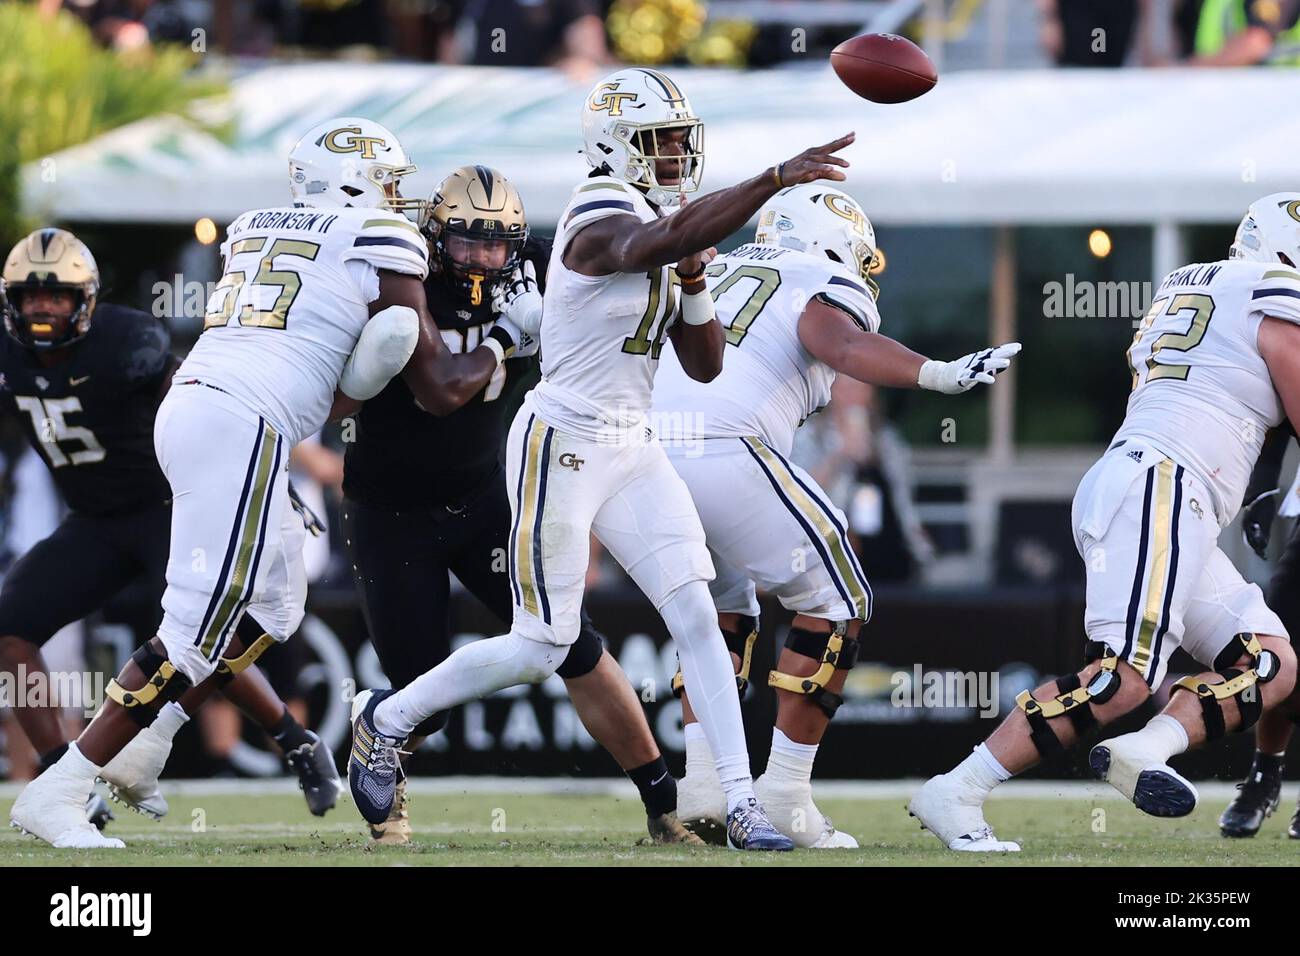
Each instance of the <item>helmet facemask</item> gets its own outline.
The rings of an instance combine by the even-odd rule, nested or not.
[[[626,146],[628,158],[625,176],[628,181],[645,188],[648,200],[659,206],[668,205],[683,194],[696,192],[700,187],[704,161],[704,124],[699,118],[676,119],[650,124],[620,123],[614,127],[613,137]],[[660,131],[679,130],[686,130],[679,154],[663,153],[659,135]],[[679,172],[678,182],[673,183],[660,183],[656,165],[661,162],[677,163]]]
[[[432,213],[441,199],[437,195],[424,205],[421,214],[421,230],[428,240],[436,270],[475,306],[481,304],[485,291],[511,276],[521,263],[523,248],[529,234],[528,226],[511,228],[500,223],[495,227],[486,227],[480,218],[468,223],[461,219],[448,219],[445,223]],[[505,242],[504,262],[499,266],[460,261],[452,253],[452,246],[488,242]]]

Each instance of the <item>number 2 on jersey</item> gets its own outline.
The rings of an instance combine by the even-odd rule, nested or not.
[[[1158,355],[1162,350],[1188,352],[1203,340],[1215,307],[1211,296],[1201,293],[1185,293],[1161,297],[1152,302],[1127,353],[1135,390],[1141,382],[1134,360],[1139,342],[1158,318],[1164,315],[1173,316],[1186,312],[1192,312],[1190,324],[1186,332],[1164,332],[1153,340],[1145,363],[1147,371],[1144,381],[1149,382],[1160,379],[1187,380],[1190,370],[1189,365],[1160,362]]]

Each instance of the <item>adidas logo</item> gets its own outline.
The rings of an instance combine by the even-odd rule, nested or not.
[[[1141,463],[1143,456],[1143,450],[1134,449],[1127,453],[1127,457],[1128,457],[1137,463]]]

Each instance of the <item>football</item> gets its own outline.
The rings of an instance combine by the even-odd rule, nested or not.
[[[877,103],[890,104],[912,100],[933,88],[938,78],[935,66],[923,50],[906,38],[891,34],[863,34],[844,41],[831,52],[830,61],[840,80],[857,95]]]

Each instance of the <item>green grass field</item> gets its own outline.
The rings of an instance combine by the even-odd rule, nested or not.
[[[0,834],[0,867],[52,865],[270,865],[311,866],[390,865],[580,865],[603,866],[760,865],[1021,866],[1046,865],[1294,865],[1300,861],[1300,843],[1284,836],[1290,796],[1256,839],[1231,841],[1220,838],[1215,822],[1224,800],[1207,798],[1193,815],[1177,822],[1149,819],[1121,800],[1081,791],[1078,797],[1021,796],[1008,787],[989,803],[987,816],[1002,838],[1021,841],[1023,852],[1007,856],[947,853],[905,813],[903,795],[818,798],[823,810],[862,844],[859,850],[805,851],[783,854],[739,854],[720,849],[687,849],[637,845],[644,833],[639,804],[633,799],[601,793],[416,792],[410,804],[416,839],[406,847],[372,846],[352,805],[343,803],[321,820],[310,816],[296,793],[250,785],[249,792],[203,792],[201,782],[168,793],[172,813],[160,824],[114,806],[119,815],[109,831],[128,842],[126,851],[62,852],[6,827]],[[6,791],[0,809],[6,822],[13,795]]]

